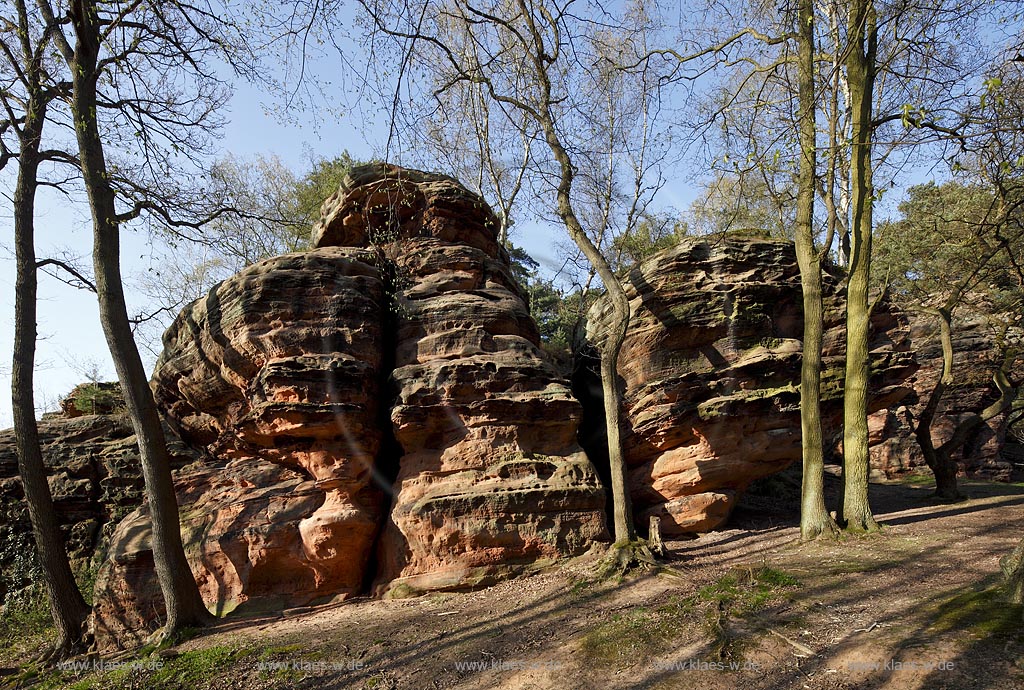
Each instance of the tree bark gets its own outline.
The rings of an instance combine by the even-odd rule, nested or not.
[[[203,602],[183,549],[177,504],[166,443],[158,411],[133,336],[125,302],[119,262],[119,223],[116,212],[115,194],[110,182],[96,113],[99,40],[99,28],[93,0],[75,0],[72,4],[72,19],[77,40],[74,52],[72,110],[78,142],[84,184],[89,198],[94,231],[94,249],[93,256],[101,322],[138,440],[152,524],[152,544],[155,566],[164,598],[167,616],[163,636],[172,637],[186,627],[204,625],[212,619]]]
[[[869,340],[870,312],[868,298],[873,216],[873,193],[871,152],[873,135],[872,108],[877,32],[873,0],[854,0],[849,5],[848,39],[851,43],[848,51],[847,66],[851,104],[852,138],[851,165],[852,196],[851,249],[847,286],[847,343],[844,394],[844,487],[842,515],[847,531],[874,531],[878,529],[870,508],[868,497],[869,460],[867,422],[867,399],[869,379]]]
[[[571,195],[575,174],[571,158],[563,145],[556,128],[556,118],[551,109],[552,89],[540,33],[533,21],[531,11],[522,0],[518,2],[519,8],[532,35],[533,44],[538,52],[531,52],[530,56],[542,95],[534,116],[559,167],[556,209],[569,234],[601,279],[612,307],[611,316],[601,354],[601,374],[612,487],[614,536],[616,543],[636,542],[636,532],[632,514],[631,500],[628,490],[628,476],[621,443],[621,398],[618,385],[617,365],[619,353],[627,331],[630,315],[629,303],[621,283],[604,256],[590,239],[579,220],[572,203]]]
[[[837,529],[825,506],[823,490],[823,451],[820,400],[820,381],[823,328],[820,257],[814,246],[813,218],[816,174],[816,141],[814,65],[814,0],[800,0],[798,17],[799,113],[799,138],[801,155],[799,171],[795,243],[801,279],[804,323],[800,394],[801,398],[802,453],[803,463],[801,506],[801,540],[812,540],[822,534],[835,536]]]
[[[627,331],[630,315],[629,304],[622,285],[605,258],[586,234],[573,209],[570,195],[574,174],[570,158],[561,143],[553,125],[554,120],[550,119],[542,125],[550,146],[560,166],[561,176],[557,193],[558,213],[569,231],[570,236],[587,258],[604,284],[612,309],[607,333],[601,351],[601,376],[612,487],[614,536],[616,543],[636,541],[636,534],[628,488],[628,476],[621,443],[621,399],[618,383],[617,365],[619,353]]]
[[[1000,560],[1000,565],[1012,602],[1018,604],[1024,604],[1024,540],[1022,540],[1012,552]]]
[[[84,624],[91,610],[83,598],[71,569],[47,480],[36,421],[33,386],[36,343],[37,268],[34,246],[34,215],[40,144],[46,108],[39,100],[39,86],[36,82],[37,90],[30,94],[20,138],[19,169],[14,195],[14,226],[16,262],[15,327],[12,369],[12,407],[19,471],[51,613],[58,634],[51,656],[63,657],[84,651]],[[38,73],[38,65],[29,65],[29,70]]]
[[[947,387],[952,383],[953,351],[951,333],[951,315],[948,309],[925,310],[939,318],[943,360],[942,372],[933,389],[915,427],[915,436],[922,451],[926,463],[933,473],[936,481],[936,496],[946,500],[958,500],[963,498],[958,489],[956,477],[958,469],[949,449],[935,448],[931,436],[931,428],[941,399]]]

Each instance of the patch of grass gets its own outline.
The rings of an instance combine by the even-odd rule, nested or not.
[[[386,599],[399,599],[410,598],[420,596],[422,592],[405,583],[400,583],[388,590],[384,597]]]
[[[101,681],[99,676],[89,673],[83,678],[81,677],[82,671],[63,671],[50,664],[44,667],[34,664],[25,667],[11,687],[31,687],[35,690],[55,690],[62,688],[69,690],[93,690],[98,687],[97,683]],[[111,672],[108,676],[115,676]],[[9,687],[1,685],[0,687]]]
[[[745,616],[762,610],[785,595],[787,590],[800,585],[799,581],[787,573],[763,565],[735,570],[699,590],[695,596],[673,599],[653,610],[643,607],[635,607],[613,617],[589,631],[581,640],[581,652],[587,664],[603,667],[624,667],[647,661],[672,647],[675,641],[697,628],[703,628],[709,642],[722,658],[735,657],[743,647],[742,641],[733,639],[727,633],[725,623],[730,615]]]
[[[781,571],[764,565],[757,568],[737,569],[725,575],[717,581],[700,589],[697,595],[700,600],[716,603],[724,610],[730,613],[742,615],[752,613],[763,609],[771,602],[779,598],[786,589],[799,586],[800,582],[795,578]]]
[[[648,660],[671,646],[672,641],[681,635],[688,628],[685,623],[693,617],[694,605],[692,598],[682,600],[674,599],[652,611],[644,607],[635,607],[622,614],[616,614],[608,621],[594,628],[584,636],[581,642],[581,651],[587,663],[602,667],[624,667]]]
[[[895,478],[892,482],[906,485],[922,487],[934,487],[935,484],[934,475],[929,472],[914,472]]]
[[[574,581],[570,589],[569,594],[574,597],[582,597],[594,586],[595,582],[594,580],[584,579],[579,579]]]
[[[821,564],[824,572],[830,575],[852,574],[859,573],[864,574],[873,572],[893,565],[884,559],[876,560],[862,560],[844,556],[844,560],[829,560]]]
[[[1021,622],[1024,609],[1021,605],[1010,603],[1003,588],[997,585],[982,590],[962,592],[938,604],[935,618],[929,629],[939,634],[954,630],[964,631],[977,637],[1006,636],[1014,636],[1024,638]]]
[[[163,667],[153,673],[147,680],[146,688],[193,690],[200,681],[214,677],[234,663],[252,653],[250,649],[238,649],[225,646],[217,646],[208,648],[186,652],[166,660]]]
[[[758,567],[737,568],[697,591],[697,599],[710,604],[705,613],[703,629],[708,638],[712,653],[720,660],[731,662],[742,661],[743,654],[753,641],[751,633],[738,633],[729,623],[730,617],[749,618],[786,595],[786,591],[800,585],[799,580],[784,572],[765,565]]]
[[[193,690],[197,688],[215,686],[217,679],[229,676],[237,662],[253,653],[252,649],[221,646],[187,652],[166,659],[155,656],[141,656],[122,662],[120,667],[103,670],[76,670],[61,671],[55,669],[39,676],[37,683],[32,686],[38,690],[54,690],[61,688],[72,690],[115,690],[127,687],[157,690]]]
[[[289,655],[293,655],[306,649],[308,646],[300,643],[286,644],[266,647],[261,650],[258,657],[261,661],[270,659],[277,657]]]
[[[44,589],[41,584],[36,584],[12,596],[8,597],[0,613],[0,660],[9,663],[21,662],[38,650],[55,640],[56,634]]]
[[[79,681],[69,686],[68,685],[68,690],[92,690],[96,687],[95,684],[94,679],[87,678]]]

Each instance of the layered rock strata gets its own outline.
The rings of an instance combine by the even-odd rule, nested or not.
[[[322,220],[314,230],[315,250],[263,260],[216,287],[180,315],[164,337],[165,349],[152,378],[158,404],[185,441],[203,450],[208,459],[175,476],[187,557],[205,600],[213,611],[279,609],[350,596],[375,581],[374,592],[389,596],[488,584],[584,551],[605,535],[604,491],[593,467],[575,439],[582,408],[539,350],[538,333],[495,233],[495,216],[480,199],[449,178],[380,165],[357,168],[325,206]],[[144,506],[120,523],[97,583],[95,629],[100,646],[135,643],[162,618],[158,583],[153,572],[148,513]]]
[[[919,418],[942,372],[943,360],[937,319],[912,312],[907,314],[911,324],[911,336],[916,356],[922,366],[912,379],[913,393],[895,407],[876,412],[870,419],[872,439],[877,441],[872,448],[872,466],[878,476],[890,478],[914,471],[928,471],[914,432]],[[932,442],[937,447],[951,438],[956,428],[969,417],[980,413],[1000,397],[992,378],[993,374],[1002,364],[1002,354],[996,344],[999,326],[982,315],[973,314],[953,321],[952,333],[954,378],[941,399],[932,428]],[[1002,457],[1007,434],[1008,413],[1001,413],[980,425],[961,448],[952,454],[965,476],[1008,482],[1013,469],[1012,462]],[[1017,361],[1024,363],[1024,356]]]
[[[64,412],[47,414],[38,424],[42,454],[56,514],[71,562],[82,573],[104,559],[116,524],[145,500],[137,442],[131,424],[122,411],[109,414],[84,414],[74,405],[94,409],[87,396],[73,395],[61,403]],[[0,431],[0,545],[0,605],[26,588],[38,582],[35,561],[35,545],[18,473],[17,449],[13,429]],[[167,428],[172,467],[179,468],[196,460],[198,455],[182,444]],[[104,404],[96,408],[111,410],[123,406],[116,384],[88,384],[78,388],[105,391]]]
[[[632,269],[625,286],[631,307],[631,321],[619,358],[625,428],[623,443],[635,513],[641,525],[656,515],[665,534],[704,532],[724,523],[749,482],[780,470],[801,457],[798,384],[802,351],[802,302],[799,275],[791,242],[728,235],[687,239]],[[906,320],[883,303],[875,310],[872,320],[871,410],[887,407],[911,392],[904,382],[916,367],[908,347]],[[844,338],[841,304],[834,279],[826,275],[823,390],[826,417],[838,418],[838,406],[827,403],[841,396]],[[607,303],[599,302],[591,312],[587,336],[599,346],[607,315]]]
[[[381,517],[382,492],[373,480],[381,436],[377,419],[382,357],[381,315],[386,305],[375,251],[346,248],[327,248],[263,260],[215,287],[206,297],[187,307],[164,336],[165,349],[152,378],[157,402],[185,441],[205,451],[211,460],[175,477],[186,553],[204,599],[212,610],[223,613],[244,605],[248,609],[278,609],[349,596],[361,590]],[[148,511],[143,507],[120,524],[96,587],[96,639],[131,641],[133,632],[157,625],[162,609],[150,551]]]
[[[104,526],[136,508],[142,499],[142,485],[132,429],[122,418],[103,415],[88,415],[70,419],[60,416],[49,417],[39,422],[40,439],[51,492],[70,558],[75,562],[88,561],[109,535],[103,532]],[[0,606],[9,597],[32,584],[34,579],[35,545],[18,473],[18,458],[14,432],[10,429],[0,432],[0,541],[4,546],[0,551]]]
[[[522,293],[511,276],[507,254],[496,240],[497,219],[481,200],[452,179],[377,165],[359,170],[325,206],[324,219],[313,233],[318,244],[377,242],[394,267],[395,360],[391,378],[398,396],[390,413],[394,436],[403,451],[394,485],[391,512],[381,544],[375,592],[386,596],[486,584],[587,549],[594,540],[605,538],[604,493],[595,470],[575,438],[582,409],[563,380],[541,354],[537,330]]]

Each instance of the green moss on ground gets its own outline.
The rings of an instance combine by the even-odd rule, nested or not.
[[[1021,624],[1024,607],[1009,602],[1005,591],[1002,586],[996,585],[983,589],[958,593],[942,601],[937,605],[934,619],[929,628],[929,632],[942,633],[957,630],[979,638],[998,636],[1012,636],[1024,641],[1024,628]]]
[[[724,635],[722,621],[732,616],[744,618],[763,610],[786,595],[787,591],[800,585],[797,579],[781,571],[764,565],[731,571],[712,583],[700,589],[696,595],[680,599],[675,597],[667,604],[654,609],[634,607],[593,628],[583,636],[579,647],[586,663],[603,668],[617,667],[621,668],[649,661],[676,646],[679,640],[697,630],[702,630],[707,644],[720,652],[722,657],[737,654],[743,645]]]

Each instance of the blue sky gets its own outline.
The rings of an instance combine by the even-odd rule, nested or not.
[[[331,114],[325,109],[290,114],[287,122],[274,115],[272,99],[245,84],[239,84],[231,103],[228,125],[221,143],[222,152],[237,156],[276,155],[296,171],[305,169],[311,156],[331,158],[346,150],[358,160],[382,156],[388,135],[387,119],[364,104],[364,110],[352,110],[350,116]],[[38,339],[35,379],[36,403],[38,410],[54,410],[60,398],[86,379],[86,372],[96,370],[104,380],[114,380],[115,374],[99,323],[95,294],[71,288],[49,276],[40,273],[38,312]],[[91,232],[87,207],[42,190],[37,201],[37,257],[42,258],[67,250],[83,258],[83,264],[91,266]],[[13,345],[15,282],[10,209],[6,205],[0,209],[0,428],[11,427],[10,366]],[[563,229],[529,222],[515,228],[514,242],[523,246],[545,268],[553,272],[564,259],[557,245],[565,234]],[[150,247],[145,233],[126,231],[122,233],[122,262],[124,275],[145,270],[149,262]],[[688,185],[681,182],[669,184],[663,192],[667,203],[681,207],[692,199]],[[155,361],[152,355],[141,351],[148,370]],[[134,302],[130,284],[126,293],[130,307],[143,305]],[[4,182],[13,179],[7,170]]]
[[[82,371],[97,367],[104,380],[114,380],[114,370],[99,323],[96,299],[92,293],[72,288],[42,273],[40,277],[36,387],[37,408],[54,409],[57,400],[86,378]],[[283,124],[267,113],[263,103],[269,99],[250,87],[241,84],[231,102],[230,120],[222,144],[223,152],[245,157],[257,154],[275,154],[296,170],[303,168],[311,152],[329,158],[347,149],[355,157],[371,157],[374,153],[374,143],[357,130],[355,121],[316,122],[312,116],[299,123]],[[43,191],[38,200],[37,227],[37,256],[42,258],[68,248],[90,265],[92,238],[85,205],[72,205],[60,196]],[[0,210],[0,388],[0,429],[11,426],[10,364],[13,345],[15,281],[10,210],[6,206]],[[145,233],[127,231],[122,234],[122,261],[125,275],[146,269],[150,248]],[[143,353],[148,369],[154,358]],[[127,297],[131,304],[132,294],[129,288]]]

